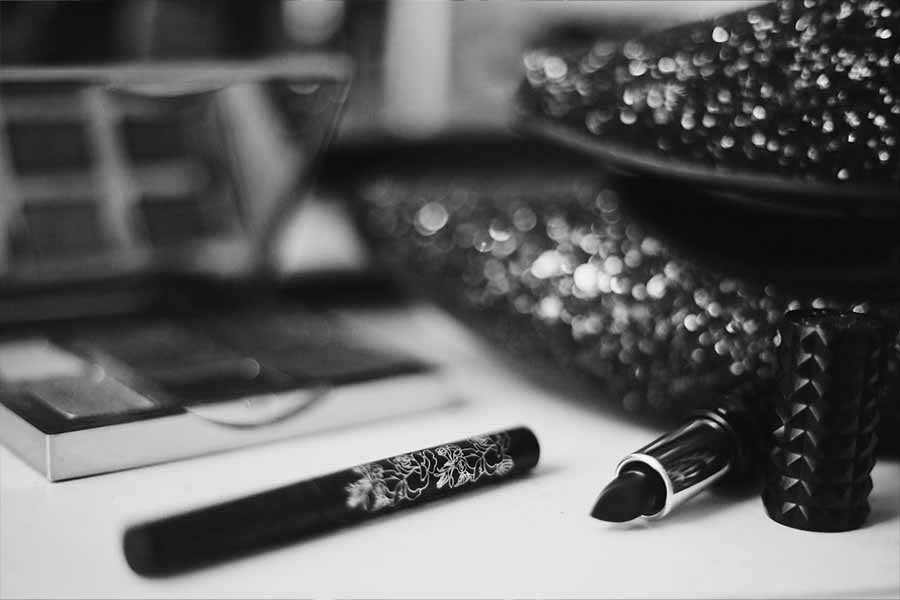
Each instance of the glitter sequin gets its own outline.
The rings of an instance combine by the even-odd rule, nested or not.
[[[640,152],[721,169],[840,184],[852,183],[895,186],[900,182],[900,159],[884,152],[900,130],[900,59],[895,32],[900,31],[900,9],[895,0],[785,0],[644,36],[617,46],[601,41],[581,55],[542,49],[530,52],[525,61],[527,91],[541,115],[604,142],[615,142]]]

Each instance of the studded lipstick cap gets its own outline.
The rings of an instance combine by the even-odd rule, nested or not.
[[[769,459],[766,465],[762,498],[769,517],[783,525],[811,531],[844,531],[861,527],[869,513],[868,496],[872,489],[871,471],[874,465],[877,440],[878,400],[882,390],[887,344],[886,330],[881,321],[871,316],[827,310],[798,310],[787,313],[776,337],[779,348],[779,387],[769,413]]]

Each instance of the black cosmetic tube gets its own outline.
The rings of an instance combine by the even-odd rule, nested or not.
[[[520,427],[428,448],[384,459],[228,502],[133,526],[126,530],[123,540],[125,558],[134,571],[143,575],[162,575],[177,572],[355,523],[384,514],[525,473],[537,464],[540,452],[538,442],[531,429]]]

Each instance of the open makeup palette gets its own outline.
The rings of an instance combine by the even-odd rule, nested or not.
[[[300,299],[281,295],[266,277],[273,235],[290,198],[300,196],[318,151],[326,144],[346,95],[350,72],[347,60],[340,54],[306,54],[235,62],[115,65],[100,67],[7,68],[0,70],[0,433],[0,441],[51,480],[62,480],[155,463],[432,408],[447,402],[431,365],[386,349],[362,345],[329,313],[304,307]]]

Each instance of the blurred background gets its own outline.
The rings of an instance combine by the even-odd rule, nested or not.
[[[491,135],[506,131],[511,115],[511,97],[523,74],[522,57],[525,48],[546,44],[579,46],[605,34],[615,38],[739,8],[754,2],[717,0],[616,1],[578,3],[436,2],[265,0],[255,3],[163,0],[130,0],[118,2],[3,2],[0,6],[0,56],[5,69],[76,65],[130,65],[151,62],[259,60],[264,57],[289,55],[311,57],[339,54],[351,57],[354,75],[333,143],[321,146],[346,148],[385,138],[422,139],[452,133]],[[261,139],[261,103],[243,99],[225,127],[243,138],[233,144],[244,161],[242,177],[254,191],[251,212],[270,214],[293,202],[285,190],[296,185],[291,172],[304,172],[312,153],[287,155],[284,145]],[[308,218],[294,225],[290,248],[278,260],[285,260],[284,268],[319,268],[327,257],[334,264],[359,263],[359,250],[350,243],[334,245],[339,235],[318,235]],[[16,274],[27,279],[42,268],[40,260],[15,260],[15,248],[32,244],[15,240],[28,236],[7,207],[5,237],[9,238],[0,251],[0,281]],[[219,247],[215,254],[229,258],[200,268],[222,272],[223,266],[244,261]],[[59,227],[34,225],[32,229],[50,229],[58,239],[78,238],[77,234],[61,235]],[[200,236],[200,226],[179,236],[193,241]],[[17,189],[12,174],[6,174],[6,188]],[[26,144],[42,146],[36,132]],[[170,220],[154,228],[158,231],[170,230]],[[3,198],[7,206],[25,201]],[[158,144],[149,133],[146,144]],[[68,254],[64,243],[57,254]],[[331,219],[331,228],[343,229]],[[51,146],[60,147],[58,135]]]
[[[500,127],[509,119],[509,98],[523,73],[521,58],[525,48],[549,42],[578,45],[604,34],[622,37],[632,31],[651,30],[761,3],[757,0],[668,0],[518,3],[508,2],[413,2],[378,0],[357,3],[334,0],[264,0],[250,4],[232,1],[127,0],[119,2],[3,2],[2,64],[64,64],[200,57],[230,58],[286,51],[341,48],[351,53],[357,67],[350,103],[340,126],[341,140],[387,132],[423,136],[448,127]]]
[[[27,284],[64,283],[91,277],[178,270],[239,277],[265,269],[326,271],[364,266],[366,254],[334,203],[297,202],[315,197],[313,182],[323,150],[344,151],[382,140],[424,140],[448,136],[507,136],[514,92],[521,79],[523,50],[533,46],[578,47],[604,36],[617,38],[754,4],[734,1],[616,1],[585,3],[433,2],[266,0],[254,3],[162,0],[132,0],[117,2],[3,2],[0,6],[0,55],[5,74],[6,134],[0,137],[0,179],[4,189],[0,217],[0,295],[17,297]],[[54,67],[98,66],[114,79],[140,64],[177,65],[205,63],[208,73],[223,73],[222,64],[262,64],[263,77],[273,77],[278,69],[300,69],[286,91],[260,93],[232,85],[214,101],[217,124],[198,133],[188,108],[160,108],[165,102],[150,101],[154,110],[169,115],[159,122],[123,123],[124,150],[102,140],[123,111],[147,112],[138,102],[87,90],[66,98],[57,88],[34,87]],[[164,178],[157,167],[179,153],[202,155],[206,179],[187,180],[182,187],[207,190],[185,197],[142,182],[155,179],[185,180],[170,167]],[[186,97],[192,86],[155,81],[157,96]],[[174,148],[171,139],[200,139],[205,150]],[[316,215],[286,219],[283,214],[317,205]],[[99,174],[92,182],[71,174],[86,167]],[[59,105],[82,107],[68,111],[60,122]],[[19,77],[31,81],[31,87],[10,81]],[[140,216],[129,215],[132,205],[140,207]],[[131,85],[130,94],[148,93]],[[282,111],[290,124],[279,121]]]
[[[352,35],[351,50],[360,67],[346,115],[340,126],[341,139],[352,140],[355,135],[393,133],[411,136],[429,136],[451,128],[481,131],[505,128],[511,117],[510,101],[523,75],[522,56],[527,48],[544,45],[577,47],[592,44],[598,37],[623,37],[760,3],[725,0],[698,1],[671,0],[631,2],[614,0],[599,2],[552,2],[530,3],[496,2],[373,2],[348,10],[348,27],[355,32],[353,11],[368,11],[379,26],[363,28],[365,33]]]
[[[523,72],[520,63],[523,49],[549,40],[576,45],[606,32],[621,37],[628,30],[651,30],[763,3],[758,0],[666,0],[520,3],[506,2],[411,2],[378,0],[356,3],[337,0],[263,0],[250,6],[234,1],[133,0],[98,2],[3,2],[3,64],[81,63],[130,59],[249,56],[278,51],[344,47],[352,54],[358,65],[353,108],[341,128],[348,131],[386,127],[415,130],[421,121],[421,131],[451,123],[470,124],[502,122],[507,115],[498,110]]]

